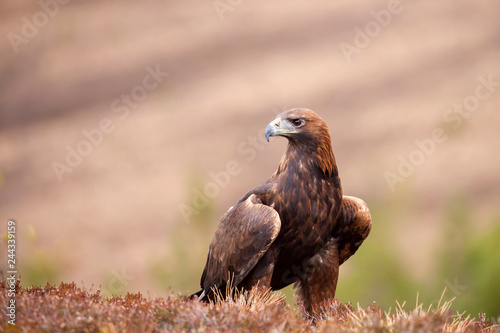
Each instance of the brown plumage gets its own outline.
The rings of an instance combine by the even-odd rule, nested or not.
[[[282,113],[266,127],[266,137],[268,141],[270,136],[285,136],[289,142],[277,170],[267,181],[251,190],[241,199],[221,218],[210,245],[206,265],[201,278],[201,290],[195,295],[204,300],[213,299],[213,290],[225,288],[229,276],[233,278],[232,285],[246,290],[256,286],[278,290],[295,282],[306,310],[310,313],[323,301],[334,298],[340,265],[353,255],[370,232],[371,218],[367,205],[360,199],[343,195],[328,128],[325,122],[313,111],[306,109],[293,109]]]

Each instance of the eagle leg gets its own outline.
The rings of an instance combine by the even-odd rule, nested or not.
[[[307,260],[302,267],[302,271],[298,275],[299,280],[296,286],[299,297],[302,301],[306,313],[313,316],[320,313],[320,306],[323,302],[334,299],[336,290],[339,270],[339,255],[337,243],[335,239],[331,238],[329,242],[324,246],[312,257]]]

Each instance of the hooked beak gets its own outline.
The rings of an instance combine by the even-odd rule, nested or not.
[[[283,121],[279,118],[277,118],[270,123],[269,123],[267,127],[266,126],[265,136],[267,141],[269,142],[269,138],[272,136],[286,136],[286,134],[297,133],[296,129],[287,121]]]
[[[278,118],[276,119],[267,125],[265,133],[266,140],[269,142],[269,138],[272,136],[274,136],[279,135],[280,121]]]

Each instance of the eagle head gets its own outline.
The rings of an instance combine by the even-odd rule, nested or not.
[[[326,175],[337,177],[337,168],[331,145],[331,139],[328,128],[324,120],[313,111],[309,109],[301,108],[296,108],[284,112],[278,115],[266,128],[265,135],[268,142],[271,136],[282,136],[287,138],[289,142],[287,149],[282,159],[278,168],[278,173],[286,169],[288,165],[301,163],[301,159],[305,157],[315,162],[314,164]]]
[[[302,142],[310,145],[318,141],[318,139],[326,139],[330,140],[329,130],[325,122],[312,110],[303,108],[297,108],[288,110],[280,114],[266,127],[265,135],[267,142],[271,136],[282,136],[287,138],[290,143],[298,143]]]

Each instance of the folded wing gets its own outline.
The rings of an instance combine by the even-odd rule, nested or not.
[[[216,230],[210,246],[206,265],[201,280],[201,284],[203,291],[201,298],[213,288],[221,288],[227,281],[229,276],[233,279],[232,284],[237,285],[243,280],[266,252],[279,234],[281,224],[278,212],[273,208],[263,204],[255,194],[251,194],[248,198],[239,202],[223,216]]]
[[[344,231],[342,234],[341,244],[339,248],[339,264],[341,264],[354,254],[368,236],[370,232],[372,224],[371,214],[366,203],[362,200],[358,198],[349,196],[343,196],[342,208],[339,223],[340,225],[344,226]]]

